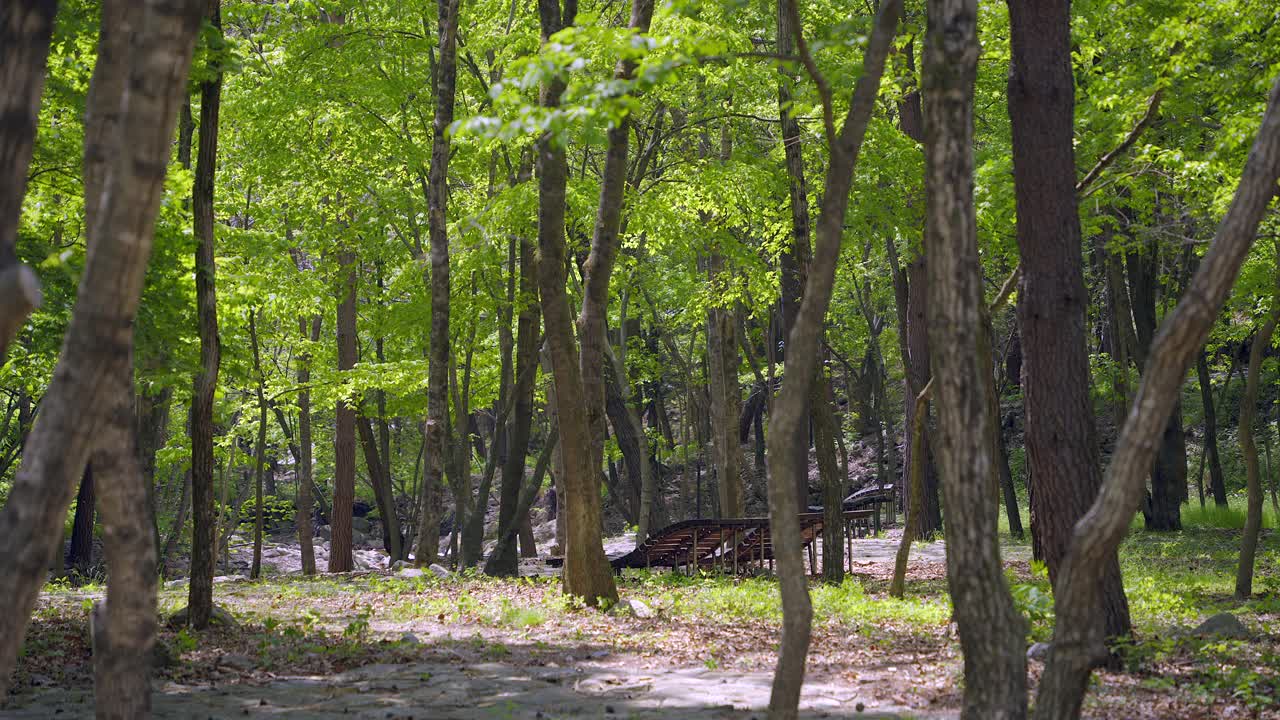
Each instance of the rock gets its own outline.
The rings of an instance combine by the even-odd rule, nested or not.
[[[443,579],[446,579],[450,577],[452,573],[446,568],[436,563],[432,563],[429,568],[435,575]]]
[[[53,679],[46,675],[34,673],[29,676],[30,683],[34,686],[41,687],[53,686],[55,683]]]
[[[398,572],[406,568],[411,568],[413,563],[403,560],[399,560],[391,564],[390,570],[394,572]]]
[[[637,618],[645,619],[654,617],[655,614],[652,608],[640,600],[624,598],[607,611],[612,615],[630,615]]]
[[[176,588],[185,587],[190,583],[189,578],[181,578],[173,580],[167,581],[163,584],[165,588]]]
[[[418,568],[409,567],[405,567],[396,572],[397,576],[405,578],[411,578],[422,577],[426,574],[424,571]]]
[[[169,668],[178,665],[178,657],[173,648],[166,642],[158,638],[153,647],[153,667],[158,668]]]
[[[232,629],[236,629],[241,626],[225,608],[215,605],[211,612],[211,623],[224,626]],[[171,615],[166,624],[167,626],[174,629],[183,627],[189,624],[189,607],[185,607]]]
[[[256,662],[245,655],[232,653],[223,655],[218,659],[217,664],[220,667],[224,667],[243,672],[248,672],[252,670],[256,667]]]
[[[352,522],[352,527],[354,531],[366,534],[370,532],[372,526],[370,521],[365,517],[353,517]]]
[[[416,635],[410,632],[406,632],[400,637],[400,642],[405,644],[416,645],[420,642]]]
[[[1040,662],[1044,662],[1047,658],[1051,649],[1051,644],[1044,642],[1036,642],[1029,647],[1026,653],[1026,659]]]
[[[1236,616],[1230,613],[1219,613],[1208,618],[1193,630],[1191,634],[1198,637],[1213,637],[1235,639],[1246,639],[1250,637],[1251,633]]]
[[[352,532],[352,546],[363,546],[368,542],[368,538],[360,531],[353,529]]]
[[[212,579],[214,584],[218,584],[236,582],[244,581],[248,580],[248,577],[244,575],[225,575],[221,576],[216,576]]]
[[[321,525],[316,528],[315,532],[315,536],[323,539],[327,541],[331,539],[332,531],[331,527],[328,525]]]

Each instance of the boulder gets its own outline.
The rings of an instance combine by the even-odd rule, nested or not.
[[[357,531],[361,533],[368,534],[372,528],[372,524],[368,518],[356,516],[352,520],[352,525],[353,531]]]
[[[1208,618],[1190,632],[1195,637],[1212,637],[1234,639],[1247,639],[1252,635],[1247,627],[1234,615],[1230,613],[1219,613]]]
[[[326,540],[330,540],[332,535],[332,528],[328,525],[321,525],[316,527],[315,532],[315,536]]]
[[[1051,644],[1044,642],[1036,642],[1029,647],[1026,653],[1027,660],[1045,663],[1051,650]]]
[[[435,575],[443,579],[449,578],[452,574],[448,569],[436,563],[432,563],[429,568]]]
[[[403,567],[396,572],[396,576],[404,578],[411,578],[422,577],[426,574],[422,569],[410,567]]]
[[[644,619],[651,618],[655,615],[654,610],[645,603],[639,600],[634,599],[624,598],[610,608],[608,612],[612,615],[629,615],[633,617]]]
[[[252,659],[245,655],[233,653],[221,655],[217,662],[217,666],[228,668],[241,672],[248,672],[252,670],[256,667],[256,662]]]

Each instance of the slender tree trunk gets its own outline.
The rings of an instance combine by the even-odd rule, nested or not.
[[[332,510],[330,520],[331,531],[328,567],[329,573],[348,572],[353,569],[353,540],[352,523],[356,462],[356,409],[341,397],[336,403],[334,438],[334,481]],[[339,283],[336,318],[338,371],[345,372],[356,366],[358,350],[357,325],[357,261],[354,251],[345,249],[339,252]]]
[[[1014,606],[1002,569],[996,535],[994,464],[989,394],[974,391],[992,382],[989,364],[981,361],[987,339],[983,326],[983,293],[973,197],[973,97],[979,53],[976,0],[929,0],[923,71],[927,211],[925,243],[928,259],[929,343],[936,382],[939,471],[947,480],[941,485],[948,513],[946,524],[948,582],[964,658],[964,696],[961,718],[1023,718],[1026,714],[1025,622]]]
[[[298,443],[300,452],[298,462],[297,529],[301,553],[302,571],[304,575],[314,575],[316,571],[312,522],[313,491],[314,483],[310,388],[309,390],[311,355],[309,351],[299,355],[296,377],[300,388],[298,400],[299,415],[298,424]],[[317,314],[311,318],[309,339],[311,343],[318,342],[321,332],[321,317]],[[299,329],[305,336],[308,331],[307,319],[299,318]]]
[[[737,419],[741,411],[741,393],[738,377],[740,362],[736,334],[738,321],[731,308],[713,307],[707,311],[707,335],[708,381],[710,397],[713,463],[718,481],[719,503],[722,517],[734,518],[743,517],[744,496],[740,467],[739,437]],[[716,286],[726,274],[723,255],[713,252],[708,258],[708,276],[716,295],[721,291]]]
[[[222,75],[218,74],[200,85],[201,101],[199,137],[192,201],[196,241],[195,281],[201,364],[194,380],[190,420],[192,471],[192,545],[188,620],[195,629],[208,627],[212,610],[212,580],[215,573],[215,553],[213,413],[220,361],[220,342],[217,317],[214,215],[215,178],[218,143],[218,130]],[[220,0],[208,2],[209,22],[221,33]]]
[[[917,453],[911,457],[911,464],[907,471],[908,479],[908,487],[907,491],[908,505],[905,513],[903,530],[895,560],[895,567],[889,591],[892,597],[903,598],[905,591],[905,577],[908,565],[910,548],[916,533],[915,528],[919,527],[919,517],[923,511],[924,498],[923,483],[923,468],[925,457],[923,453]],[[928,412],[928,400],[932,393],[933,383],[929,382],[917,397],[911,399],[914,407],[907,443],[915,443],[923,435],[925,422]]]
[[[1106,558],[1113,556],[1142,500],[1145,478],[1155,457],[1157,440],[1174,408],[1185,375],[1205,341],[1250,249],[1280,177],[1280,81],[1272,87],[1267,110],[1231,205],[1199,267],[1174,310],[1167,315],[1151,347],[1142,378],[1097,499],[1077,525],[1055,588],[1055,627],[1052,650],[1041,678],[1035,705],[1037,720],[1073,720],[1078,717],[1093,665],[1107,655],[1096,613]]]
[[[255,469],[255,508],[253,554],[250,575],[250,579],[257,579],[261,576],[263,532],[264,532],[264,476],[268,403],[265,396],[265,376],[262,369],[256,319],[261,312],[251,309],[249,315],[249,329],[254,371],[256,378],[256,397],[259,408],[258,429],[254,455]]]
[[[781,393],[775,402],[768,441],[770,524],[783,610],[782,636],[769,706],[770,720],[789,720],[796,717],[810,637],[812,609],[804,573],[799,517],[800,506],[798,469],[808,444],[796,445],[797,430],[807,419],[806,403],[817,369],[824,320],[830,302],[853,174],[879,89],[885,62],[892,44],[902,6],[900,0],[885,0],[879,9],[864,56],[863,71],[855,85],[846,117],[837,134],[832,114],[830,93],[823,93],[825,127],[830,156],[816,232],[816,246],[796,322],[787,340],[788,364]],[[779,15],[786,15],[807,68],[815,78],[820,78],[803,38],[797,0],[785,0],[779,6]]]
[[[822,533],[822,573],[825,580],[839,584],[844,578],[844,541],[843,502],[847,473],[841,474],[836,455],[836,436],[840,431],[832,407],[829,382],[819,364],[814,378],[810,396],[810,403],[817,463],[821,480],[824,521]]]
[[[394,498],[394,490],[388,470],[389,459],[380,452],[371,419],[361,416],[357,421],[357,429],[369,476],[370,484],[374,491],[379,513],[382,517],[382,529],[384,549],[388,552],[390,564],[403,559],[402,540]]]
[[[453,119],[456,94],[458,17],[461,0],[437,0],[438,62],[435,75],[436,100],[431,159],[427,188],[429,211],[431,318],[428,378],[428,404],[425,431],[425,459],[423,493],[424,520],[421,524],[415,560],[420,565],[435,562],[438,551],[438,524],[426,520],[435,513],[436,494],[443,486],[444,469],[443,462],[446,451],[445,427],[448,413],[448,390],[450,263],[447,230],[447,176],[450,146],[447,130]]]
[[[1221,464],[1217,439],[1217,423],[1216,410],[1212,390],[1212,381],[1205,352],[1202,349],[1197,359],[1196,368],[1204,410],[1204,457],[1207,461],[1210,477],[1210,485],[1216,506],[1223,507],[1228,505],[1223,470]],[[1231,378],[1228,374],[1228,385]]]
[[[1258,453],[1253,428],[1258,398],[1262,360],[1271,347],[1271,340],[1280,316],[1280,299],[1273,299],[1271,312],[1267,320],[1254,338],[1250,353],[1245,393],[1241,401],[1239,420],[1239,435],[1242,453],[1246,468],[1247,511],[1238,561],[1235,585],[1235,599],[1243,601],[1251,597],[1254,569],[1254,562],[1262,520],[1264,498]]]
[[[811,223],[800,126],[796,116],[792,88],[796,80],[795,71],[780,65],[778,92],[781,138],[789,181],[789,196],[791,215],[791,240],[780,256],[779,332],[784,363],[791,358],[789,342],[802,301],[811,249]],[[806,419],[795,427],[791,442],[807,449],[796,456],[795,465],[788,474],[796,485],[798,507],[808,507],[810,489],[808,482],[809,410],[809,393],[804,394],[802,416]],[[789,0],[777,0],[777,46],[779,55],[793,55],[795,48],[795,36],[798,30],[786,9]],[[771,338],[769,342],[771,349],[780,344]],[[770,435],[777,429],[771,425]]]
[[[7,581],[0,609],[0,698],[5,696],[33,608],[79,478],[104,429],[120,416],[112,378],[129,376],[133,329],[177,115],[201,13],[202,2],[167,0],[133,3],[105,0],[97,63],[86,104],[85,169],[87,257],[61,354],[0,516],[0,575]],[[144,557],[154,578],[154,554]],[[144,587],[128,590],[151,599]],[[118,32],[125,21],[134,33]],[[101,497],[106,514],[107,492],[99,491]]]
[[[183,477],[179,503],[173,524],[168,537],[163,544],[158,563],[161,575],[165,574],[167,562],[175,551],[184,531],[191,502],[191,476],[189,468],[183,473]]]
[[[1074,526],[1095,498],[1102,481],[1096,426],[1091,396],[1085,318],[1089,300],[1083,278],[1080,223],[1075,198],[1076,169],[1073,145],[1074,81],[1071,62],[1070,0],[1009,0],[1012,59],[1008,85],[1017,214],[1017,234],[1022,268],[1018,307],[1019,335],[1024,343],[1021,381],[1025,398],[1027,460],[1032,484],[1031,505],[1037,521],[1032,528],[1045,557],[1051,580],[1056,581]],[[1102,604],[1108,638],[1130,634],[1129,615],[1117,555],[1106,560]]]
[[[92,562],[93,531],[95,522],[95,491],[92,464],[87,464],[83,472],[76,498],[76,508],[74,516],[70,541],[65,560],[64,567],[69,570],[74,569],[83,574],[87,571]]]

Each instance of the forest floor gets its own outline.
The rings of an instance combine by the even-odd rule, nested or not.
[[[160,635],[167,661],[157,672],[155,704],[158,717],[562,718],[758,718],[766,704],[781,620],[775,583],[769,578],[690,577],[668,573],[630,573],[619,582],[622,598],[643,602],[638,612],[604,613],[575,605],[551,576],[496,580],[470,575],[367,571],[337,576],[275,576],[256,582],[234,579],[216,585],[215,601],[231,612],[238,624],[201,633],[165,628]],[[1280,718],[1280,534],[1265,530],[1258,560],[1255,599],[1242,603],[1230,599],[1239,531],[1196,527],[1170,536],[1133,532],[1122,549],[1122,563],[1136,630],[1134,643],[1122,649],[1124,669],[1097,674],[1085,708],[1091,718]],[[813,581],[815,623],[803,704],[805,717],[955,717],[961,700],[961,658],[946,589],[943,543],[915,544],[906,600],[887,597],[894,538],[855,541],[855,574],[840,586]],[[85,610],[103,589],[52,585],[42,593],[5,718],[90,717],[92,689]],[[1007,544],[1004,553],[1016,600],[1033,623],[1029,641],[1047,639],[1053,623],[1048,581],[1029,564],[1026,544]],[[1200,637],[1190,630],[1207,616],[1232,612],[1248,630],[1247,638]],[[185,605],[186,587],[163,587],[159,607],[165,616]],[[1029,671],[1033,687],[1043,666],[1033,660]]]

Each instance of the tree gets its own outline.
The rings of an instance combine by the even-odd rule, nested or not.
[[[416,556],[418,565],[434,562],[438,551],[438,534],[430,531],[437,524],[425,521],[425,515],[434,512],[435,494],[443,485],[448,403],[450,261],[447,228],[447,178],[450,149],[447,132],[454,116],[457,72],[457,37],[460,0],[437,0],[437,34],[439,46],[439,59],[435,74],[435,113],[433,124],[430,164],[427,180],[431,323],[430,327],[427,414],[424,436],[425,465],[422,500],[424,520],[420,525]]]
[[[1076,202],[1073,133],[1074,82],[1071,61],[1070,0],[1039,3],[1009,0],[1012,59],[1008,85],[1017,216],[1017,233],[1022,269],[1018,308],[1019,332],[1023,347],[1022,384],[1025,396],[1027,458],[1035,532],[1052,580],[1056,580],[1074,526],[1096,496],[1102,478],[1091,390],[1085,321],[1088,299],[1083,278],[1080,223]],[[1130,633],[1129,615],[1117,556],[1108,559],[1102,595],[1108,637],[1118,637]]]
[[[89,96],[85,150],[85,189],[89,252],[59,363],[23,452],[24,459],[0,516],[0,554],[8,589],[0,619],[0,694],[5,694],[32,610],[77,480],[94,448],[119,440],[119,412],[132,368],[132,334],[173,131],[202,10],[200,1],[151,0],[143,4],[105,1],[98,59]],[[134,525],[132,538],[114,537],[129,526],[119,513],[124,503],[104,481],[101,496],[108,543],[108,563],[130,553],[148,565],[142,575],[122,561],[113,566],[115,592],[108,590],[109,609],[97,608],[101,632],[98,700],[104,717],[139,717],[150,707],[145,676],[155,629],[154,552],[136,552],[149,546],[151,533]],[[119,483],[119,493],[131,492],[129,484]]]
[[[1145,477],[1154,459],[1156,443],[1177,400],[1177,391],[1195,356],[1200,351],[1255,238],[1262,218],[1275,193],[1280,173],[1280,80],[1272,88],[1267,108],[1234,197],[1210,247],[1174,310],[1166,316],[1148,354],[1148,362],[1097,498],[1077,524],[1055,588],[1055,627],[1052,651],[1048,659],[1036,700],[1036,720],[1071,720],[1078,717],[1092,666],[1106,655],[1102,629],[1094,619],[1106,559],[1115,552],[1143,498]]]
[[[808,446],[795,444],[796,430],[806,418],[806,405],[817,363],[822,328],[832,292],[853,175],[878,92],[885,64],[902,9],[901,0],[887,0],[879,7],[864,55],[863,70],[853,91],[849,110],[837,134],[830,87],[815,62],[803,37],[799,9],[795,0],[787,0],[780,10],[788,15],[798,51],[821,96],[825,135],[830,156],[816,232],[816,243],[811,271],[806,280],[802,303],[787,342],[789,364],[780,395],[774,403],[771,430],[767,438],[771,479],[768,492],[770,525],[783,606],[782,638],[769,706],[770,719],[783,720],[796,717],[810,635],[812,608],[805,581],[799,523],[800,498],[795,473],[800,464],[796,456],[806,451]]]
[[[1239,425],[1239,437],[1246,468],[1247,512],[1237,567],[1235,586],[1235,597],[1239,600],[1246,600],[1251,596],[1255,557],[1261,525],[1264,500],[1258,454],[1254,433],[1254,427],[1259,388],[1259,378],[1264,355],[1271,347],[1272,336],[1280,319],[1280,302],[1273,296],[1272,306],[1267,319],[1254,337],[1250,353],[1245,392],[1241,402]]]
[[[353,541],[352,518],[355,492],[356,412],[349,399],[339,397],[335,410],[334,449],[334,484],[331,520],[331,539],[328,569],[331,573],[352,571],[353,567],[352,546]],[[349,371],[356,365],[358,349],[357,326],[357,261],[353,250],[343,249],[338,253],[339,281],[336,326],[338,371]]]
[[[188,594],[189,620],[193,628],[202,629],[209,625],[213,605],[213,578],[215,573],[216,549],[214,506],[214,403],[217,386],[221,351],[218,327],[214,222],[215,180],[218,146],[218,128],[223,78],[220,70],[212,78],[201,83],[200,125],[195,177],[192,193],[192,206],[196,240],[195,267],[196,298],[200,347],[200,367],[195,376],[190,412],[190,426],[192,453],[192,542],[191,575]],[[221,0],[209,0],[207,17],[217,33],[221,34]]]

